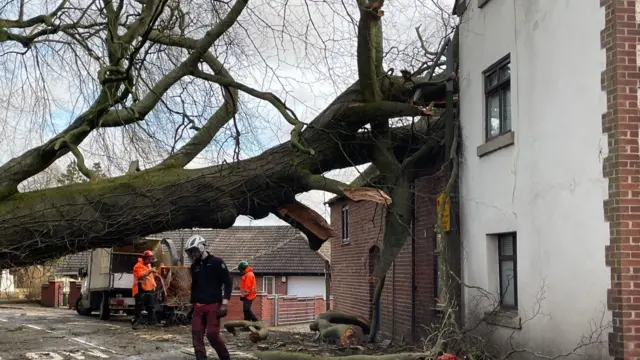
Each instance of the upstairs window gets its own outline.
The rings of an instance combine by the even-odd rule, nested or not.
[[[342,243],[344,244],[348,244],[349,242],[349,218],[348,207],[349,206],[345,205],[341,208],[341,233]]]
[[[491,140],[510,131],[511,131],[511,110],[510,71],[511,67],[510,62],[510,55],[508,55],[492,65],[483,72],[484,78],[485,100],[485,119],[486,141]]]

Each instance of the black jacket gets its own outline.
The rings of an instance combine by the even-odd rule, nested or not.
[[[230,300],[232,289],[232,280],[228,268],[222,259],[208,253],[205,258],[192,264],[191,269],[192,282],[191,289],[191,303],[210,304],[222,302],[223,299]]]

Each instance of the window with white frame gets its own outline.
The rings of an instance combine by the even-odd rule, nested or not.
[[[500,297],[500,308],[507,310],[516,310],[518,306],[517,289],[517,270],[516,233],[507,233],[498,235],[498,250]]]
[[[342,243],[347,245],[350,241],[349,240],[349,220],[348,205],[344,205],[341,209],[341,235]]]
[[[511,106],[510,75],[511,71],[510,58],[509,54],[492,65],[483,72],[484,78],[485,110],[485,135],[486,141],[491,140],[510,131],[511,131]]]
[[[263,279],[263,290],[266,294],[271,295],[275,294],[275,277],[273,276],[264,276]]]

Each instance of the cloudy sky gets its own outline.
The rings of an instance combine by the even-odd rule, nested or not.
[[[217,44],[213,52],[222,60],[234,79],[259,90],[275,93],[292,108],[303,122],[309,122],[341,92],[357,78],[355,55],[357,14],[354,0],[347,3],[340,0],[311,1],[307,0],[252,0],[247,8],[222,44]],[[38,44],[28,54],[20,55],[14,51],[25,51],[15,44],[2,43],[0,50],[0,164],[44,142],[68,125],[95,97],[95,76],[98,67],[87,59],[80,61],[61,44]],[[166,110],[151,113],[143,123],[123,129],[108,129],[95,132],[80,147],[88,162],[100,161],[112,177],[123,173],[131,160],[140,160],[143,167],[151,166],[165,156],[170,147],[168,143],[181,119]],[[413,69],[424,59],[415,30],[418,25],[431,51],[437,48],[443,23],[450,12],[453,0],[400,0],[385,2],[384,26],[386,67]],[[250,157],[289,139],[290,126],[269,104],[241,94],[238,124],[241,130],[241,159]],[[217,86],[187,84],[166,97],[174,104],[182,104],[197,121],[204,122],[222,101]],[[231,125],[222,130],[210,146],[187,167],[194,168],[215,165],[224,160],[231,161],[233,150],[233,129]],[[191,11],[193,38],[215,20],[208,10],[212,2],[207,0],[185,2]],[[318,191],[298,195],[300,200],[328,218],[328,212],[323,203],[333,195]],[[37,0],[27,3],[26,17],[45,13],[58,5],[55,0]],[[329,172],[328,176],[348,183],[365,167],[357,169],[345,169]],[[242,216],[235,224],[250,225],[283,224],[272,215],[256,222]],[[11,4],[0,8],[0,18],[15,18],[17,8]],[[54,174],[64,168],[71,158],[66,156],[55,163],[47,172]],[[183,144],[193,132],[186,131],[176,144]]]

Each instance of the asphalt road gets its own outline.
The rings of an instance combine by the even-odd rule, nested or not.
[[[128,317],[115,315],[111,321],[101,321],[96,316],[86,317],[77,315],[74,311],[62,309],[52,309],[26,306],[8,308],[0,307],[0,360],[86,360],[103,359],[118,360],[122,359],[139,360],[194,360],[192,353],[189,329],[185,327],[176,327],[167,329],[155,328],[132,331]],[[217,359],[210,347],[209,359]]]

